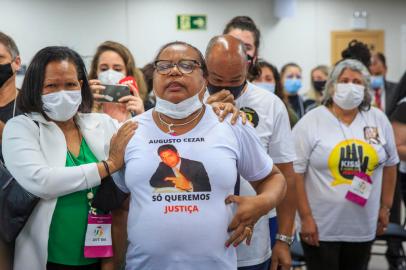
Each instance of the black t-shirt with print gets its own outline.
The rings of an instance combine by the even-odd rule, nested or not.
[[[15,100],[12,100],[11,102],[6,105],[2,107],[0,107],[0,122],[1,120],[4,124],[5,123],[10,119],[14,116],[13,115],[15,104]],[[15,111],[15,116],[21,114],[21,113],[16,106]]]
[[[15,108],[15,113],[14,117],[22,113],[21,112],[20,109],[19,111],[15,103],[15,99],[10,102],[1,108],[0,106],[0,121],[4,123],[5,124],[9,119],[13,118],[14,110]],[[1,152],[2,148],[1,141],[0,142],[0,158],[3,162],[2,150]]]

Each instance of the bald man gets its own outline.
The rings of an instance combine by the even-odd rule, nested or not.
[[[276,95],[247,82],[248,68],[247,56],[243,45],[241,41],[229,35],[215,36],[208,44],[206,52],[206,59],[208,70],[208,86],[209,93],[217,98],[219,92],[227,90],[233,95],[237,106],[246,113],[248,118],[255,128],[263,146],[287,179],[288,185],[288,192],[284,200],[276,210],[279,225],[276,243],[272,250],[272,264],[271,268],[276,270],[278,265],[281,265],[283,270],[290,269],[291,260],[289,247],[291,243],[296,207],[294,173],[292,163],[295,157],[288,114],[285,105]],[[240,245],[237,250],[239,269],[253,269],[268,270],[271,256],[269,222],[267,217],[263,217],[256,224],[252,241],[250,246]],[[255,191],[246,180],[242,180],[241,185],[240,195],[255,195]],[[275,219],[275,212],[271,211],[270,217]],[[213,96],[207,99],[208,103],[213,102]]]

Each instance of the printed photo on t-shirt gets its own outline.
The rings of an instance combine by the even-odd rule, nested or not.
[[[380,141],[378,129],[377,127],[373,127],[367,126],[365,127],[364,128],[364,137],[366,141],[370,144],[378,144],[382,143]]]
[[[203,163],[198,161],[182,158],[175,146],[171,144],[160,145],[157,152],[161,160],[155,172],[150,179],[150,185],[155,188],[154,192],[160,193],[175,192],[211,192],[211,187],[209,178]]]
[[[252,125],[256,128],[258,126],[259,122],[259,117],[257,112],[253,109],[249,107],[242,107],[240,110],[244,112],[246,114],[247,118]]]

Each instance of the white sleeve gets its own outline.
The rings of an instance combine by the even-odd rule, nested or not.
[[[117,187],[122,191],[126,193],[130,193],[130,191],[126,185],[125,180],[125,170],[124,168],[120,170],[112,175],[112,177]]]
[[[294,140],[294,145],[296,152],[296,159],[293,163],[294,167],[294,171],[297,173],[305,173],[307,170],[311,153],[313,148],[313,144],[314,138],[311,137],[312,132],[311,131],[313,127],[310,123],[316,120],[312,119],[309,119],[312,114],[305,115],[294,127],[292,133]]]
[[[286,163],[294,161],[296,157],[295,152],[289,118],[287,110],[284,104],[279,99],[274,103],[276,108],[272,111],[275,115],[272,133],[269,145],[268,152],[276,164],[281,163]]]
[[[250,124],[244,125],[240,121],[232,127],[238,141],[239,154],[237,162],[238,171],[242,177],[248,181],[256,181],[261,180],[270,174],[272,170],[273,166],[273,161],[263,148],[254,128]]]
[[[387,160],[386,160],[384,165],[387,166],[393,166],[399,163],[400,160],[398,154],[394,137],[394,132],[391,124],[388,118],[382,112],[381,118],[379,122],[383,125],[383,132],[385,137],[386,145],[384,145],[386,154],[388,155]]]
[[[45,199],[51,199],[82,190],[100,185],[101,181],[96,162],[73,167],[50,167],[42,151],[39,141],[39,130],[36,124],[25,116],[19,116],[8,121],[3,132],[2,149],[6,167],[24,189],[38,197]]]

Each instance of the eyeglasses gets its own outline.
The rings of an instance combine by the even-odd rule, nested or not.
[[[175,65],[179,71],[183,74],[191,74],[196,67],[201,67],[201,65],[198,61],[194,60],[180,60],[179,62],[175,63],[172,62],[167,60],[156,60],[154,64],[155,68],[158,73],[162,75],[166,75],[170,73],[171,70]]]

